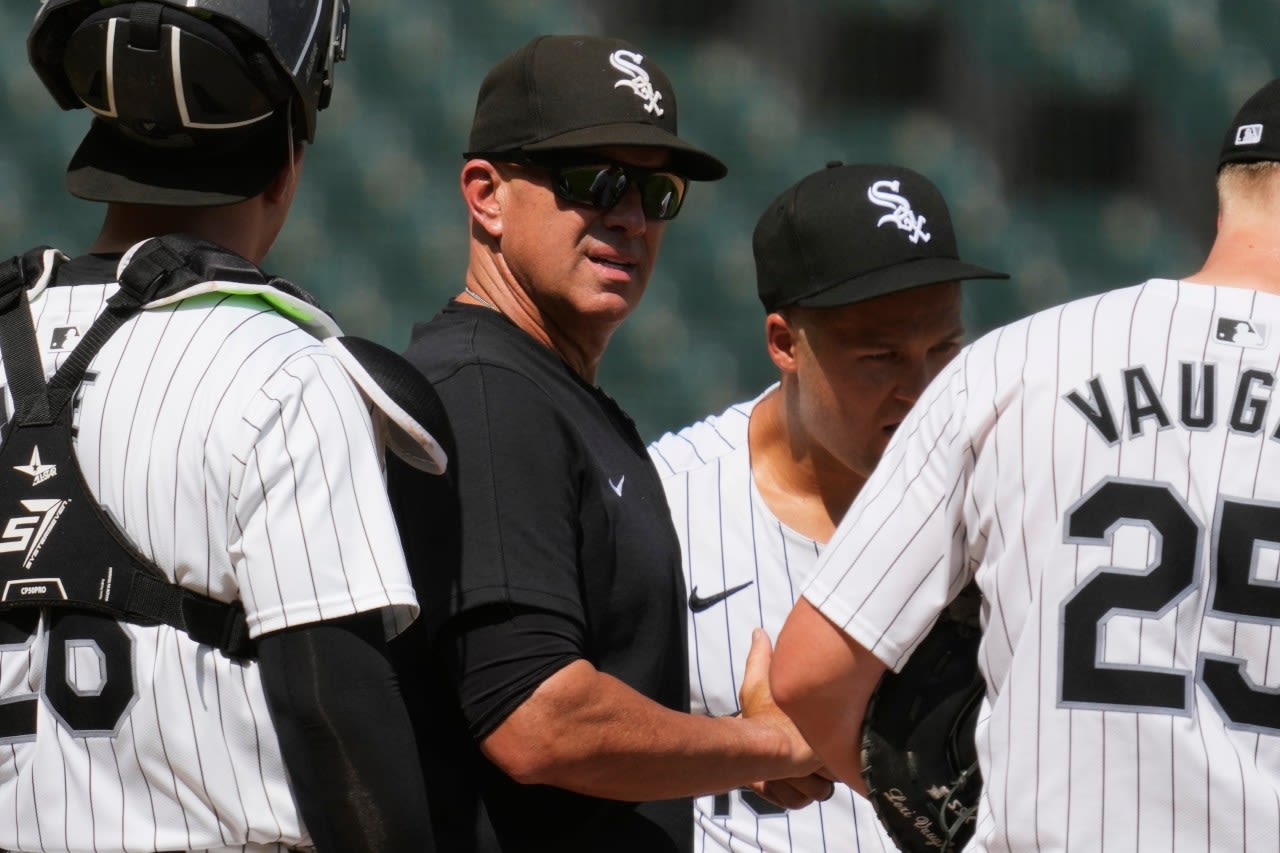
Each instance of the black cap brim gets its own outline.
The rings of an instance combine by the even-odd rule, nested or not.
[[[836,283],[787,304],[805,307],[836,307],[860,302],[908,289],[946,282],[975,279],[1009,279],[1008,274],[948,258],[922,258],[878,270]]]
[[[719,159],[657,126],[640,123],[619,123],[584,128],[556,135],[548,139],[523,145],[520,150],[527,152],[545,152],[607,147],[647,147],[668,149],[671,154],[669,169],[691,180],[708,181],[719,180],[727,175],[727,167]]]
[[[66,187],[74,196],[93,201],[179,206],[216,206],[236,203],[256,196],[266,189],[284,165],[288,155],[285,135],[266,131],[250,144],[213,150],[206,146],[183,149],[152,147],[130,141],[106,123],[95,119],[67,168]]]

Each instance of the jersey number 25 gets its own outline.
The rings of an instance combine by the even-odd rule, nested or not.
[[[1105,622],[1114,615],[1163,616],[1202,584],[1206,586],[1208,616],[1231,621],[1280,626],[1280,584],[1254,578],[1260,542],[1280,546],[1280,505],[1220,497],[1215,515],[1207,579],[1200,577],[1205,527],[1169,484],[1107,478],[1067,512],[1066,543],[1107,546],[1121,525],[1147,526],[1158,543],[1155,565],[1138,570],[1103,565],[1070,593],[1061,608],[1060,705],[1191,715],[1193,676],[1231,727],[1267,733],[1280,732],[1280,690],[1255,684],[1246,673],[1244,659],[1200,652],[1196,672],[1169,667],[1108,664],[1101,661]]]

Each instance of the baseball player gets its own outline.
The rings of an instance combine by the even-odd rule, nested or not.
[[[988,687],[975,732],[983,787],[971,850],[1274,850],[1280,817],[1280,681],[1276,668],[1279,480],[1267,474],[1280,464],[1280,425],[1271,392],[1280,363],[1280,272],[1275,263],[1280,182],[1280,81],[1269,83],[1244,104],[1227,134],[1218,167],[1219,229],[1203,268],[1182,280],[1159,279],[1068,303],[998,329],[966,348],[926,391],[833,537],[781,634],[772,670],[777,696],[841,777],[859,783],[857,737],[867,695],[884,668],[900,668],[948,600],[973,577],[985,598],[979,662]]]
[[[758,292],[765,309],[765,344],[781,380],[756,398],[654,442],[649,449],[660,472],[680,540],[688,590],[691,699],[694,711],[719,716],[736,712],[743,667],[754,627],[761,626],[774,637],[813,569],[819,552],[871,471],[892,434],[927,383],[959,350],[963,339],[960,280],[1004,275],[959,261],[947,207],[939,191],[922,175],[900,166],[831,164],[789,187],[764,210],[753,235]],[[830,799],[789,812],[746,790],[696,799],[696,850],[835,851],[894,850],[868,802],[841,784]]]
[[[0,338],[7,422],[0,469],[0,847],[12,851],[428,851],[425,795],[411,731],[386,655],[386,640],[415,617],[417,606],[384,490],[382,457],[368,406],[341,349],[321,340],[336,328],[302,293],[256,270],[288,215],[304,141],[312,140],[346,36],[346,0],[191,0],[103,5],[95,0],[45,0],[27,42],[33,66],[62,107],[88,106],[95,116],[65,178],[72,194],[108,203],[101,231],[87,253],[70,259],[49,248],[0,266]]]

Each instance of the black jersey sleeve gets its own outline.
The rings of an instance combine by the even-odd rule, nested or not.
[[[583,657],[581,625],[557,614],[541,611],[492,606],[474,611],[455,621],[443,632],[441,643],[450,676],[456,688],[463,715],[476,741],[482,740],[534,692],[541,683],[565,666]]]

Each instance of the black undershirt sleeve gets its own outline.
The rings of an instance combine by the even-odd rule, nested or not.
[[[553,612],[507,605],[490,605],[460,616],[448,625],[442,639],[450,671],[469,730],[477,741],[486,737],[545,680],[565,666],[583,658],[583,628],[575,620]]]
[[[375,611],[263,635],[258,641],[262,680],[295,796],[318,853],[386,853],[408,851],[431,853],[435,850],[429,826],[426,795],[414,737],[387,654],[381,614]]]

